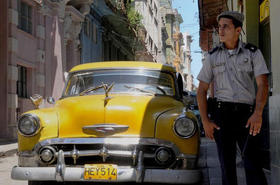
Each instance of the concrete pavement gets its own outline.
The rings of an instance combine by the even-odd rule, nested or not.
[[[202,170],[203,176],[203,180],[202,185],[222,185],[222,181],[220,165],[218,158],[217,150],[215,142],[203,137],[202,139],[201,137],[201,147],[200,145],[201,152],[199,162],[199,166]],[[241,159],[238,155],[237,158],[237,167],[238,185],[246,185],[246,182],[244,169],[242,164]]]
[[[0,139],[0,157],[8,156],[14,153],[16,153],[18,144],[17,144],[16,140],[8,140]]]
[[[0,185],[26,185],[28,184],[27,181],[17,181],[10,178],[12,167],[18,163],[16,154],[17,150],[17,145],[16,140],[6,140],[0,139]]]
[[[202,170],[203,174],[203,180],[202,185],[222,185],[222,181],[220,165],[219,163],[216,145],[214,141],[208,139],[203,137],[202,139],[201,137],[201,147],[200,145],[201,152],[199,162],[199,166]],[[237,167],[238,185],[246,185],[246,180],[245,173],[241,157],[239,152],[237,152],[237,160],[236,158]],[[264,170],[266,177],[267,177],[268,185],[270,185],[270,171],[266,170]]]

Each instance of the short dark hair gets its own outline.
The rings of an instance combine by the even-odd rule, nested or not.
[[[233,24],[235,28],[240,27],[242,28],[243,25],[242,22],[241,22],[237,20],[231,16],[227,15],[223,15],[219,17],[219,21],[221,18],[226,18],[231,19]]]

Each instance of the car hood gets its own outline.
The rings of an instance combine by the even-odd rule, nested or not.
[[[93,95],[70,97],[61,100],[57,102],[56,107],[58,111],[59,129],[59,137],[137,137],[154,137],[155,133],[155,125],[157,117],[164,112],[175,108],[178,106],[182,106],[182,103],[171,97],[165,96],[141,96],[133,95],[113,94],[109,97],[107,103],[105,100],[105,95]]]

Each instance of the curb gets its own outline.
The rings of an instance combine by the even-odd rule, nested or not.
[[[10,156],[16,153],[17,152],[18,144],[19,143],[11,143],[13,144],[0,145],[0,156],[1,158],[4,157]]]

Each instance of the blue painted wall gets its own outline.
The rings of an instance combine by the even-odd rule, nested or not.
[[[101,61],[103,60],[102,53],[102,41],[101,22],[100,16],[96,11],[96,7],[93,6],[92,5],[90,14],[86,15],[89,20],[94,24],[96,25],[97,42],[96,43],[90,38],[85,34],[85,28],[83,25],[82,30],[80,35],[81,45],[81,63],[84,63]]]

